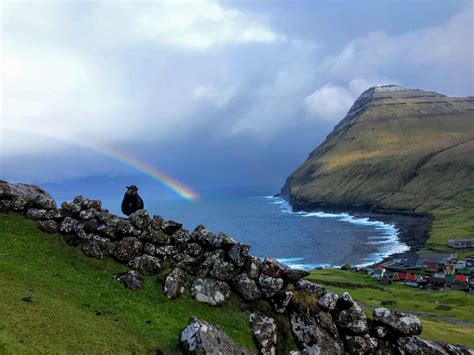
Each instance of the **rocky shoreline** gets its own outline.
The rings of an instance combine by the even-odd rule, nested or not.
[[[323,203],[319,204],[295,201],[291,201],[286,197],[278,193],[275,197],[284,197],[292,207],[294,211],[315,212],[322,211],[326,213],[347,213],[352,216],[358,218],[367,218],[371,221],[378,221],[389,224],[393,224],[398,229],[398,240],[406,245],[411,249],[404,252],[391,254],[385,257],[380,261],[371,266],[375,266],[397,258],[412,260],[416,259],[416,255],[419,250],[423,248],[428,238],[428,234],[431,228],[432,219],[430,215],[426,213],[416,213],[411,211],[382,209],[367,205],[353,205],[349,204],[339,205]]]

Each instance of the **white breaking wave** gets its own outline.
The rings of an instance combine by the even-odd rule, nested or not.
[[[373,221],[368,218],[356,217],[350,215],[346,213],[335,213],[317,212],[293,211],[289,203],[284,199],[280,197],[270,196],[264,196],[264,198],[270,200],[274,205],[278,205],[283,213],[295,215],[307,218],[313,217],[322,218],[334,218],[339,221],[359,225],[369,226],[381,232],[381,236],[371,236],[366,244],[379,245],[382,250],[372,254],[365,258],[364,262],[356,266],[360,267],[370,265],[379,262],[389,255],[404,252],[410,249],[407,245],[398,240],[398,235],[399,231],[394,224],[385,223],[380,221]],[[303,261],[304,258],[296,257],[294,258],[281,258],[277,260],[291,268],[296,269],[313,269],[319,267],[325,268],[330,267],[340,267],[340,265],[320,264],[313,264],[295,263],[295,261]]]

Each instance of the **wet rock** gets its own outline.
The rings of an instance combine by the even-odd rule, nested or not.
[[[275,320],[263,314],[259,313],[252,313],[250,316],[251,329],[252,335],[257,346],[261,354],[266,355],[276,355],[277,335],[277,328]]]
[[[52,234],[56,233],[58,228],[58,224],[56,221],[52,220],[47,220],[45,221],[40,221],[37,226],[41,231],[45,233]]]
[[[114,254],[116,258],[120,261],[127,263],[133,258],[140,252],[142,248],[142,244],[137,238],[133,237],[125,237],[117,243],[117,247]]]
[[[237,243],[230,248],[228,254],[230,258],[236,265],[240,267],[244,266],[245,263],[250,249],[249,245]]]
[[[156,247],[155,251],[155,255],[160,258],[165,259],[169,258],[179,253],[177,246],[159,246],[161,247]]]
[[[170,274],[166,277],[164,285],[164,292],[167,298],[171,299],[175,299],[179,297],[183,292],[185,287],[186,281],[186,274],[183,269],[179,267],[175,267]]]
[[[350,294],[346,292],[343,293],[343,294],[339,296],[337,304],[337,306],[336,306],[338,310],[342,310],[347,309],[353,306],[354,302]]]
[[[131,214],[128,218],[132,223],[135,228],[142,230],[146,228],[147,228],[150,223],[150,218],[149,214],[146,210],[142,209],[140,209]]]
[[[286,266],[279,262],[275,259],[270,257],[266,257],[263,262],[261,266],[261,273],[274,278],[279,278],[287,268]]]
[[[301,290],[302,290],[307,294],[309,294],[317,297],[318,298],[322,297],[324,295],[325,289],[324,287],[313,282],[306,280],[303,279],[298,281],[295,285],[296,289]]]
[[[122,283],[127,288],[134,290],[140,289],[144,287],[144,282],[143,278],[137,271],[133,270],[131,270],[126,273],[117,275],[114,275],[114,278],[118,281]]]
[[[75,232],[75,227],[78,222],[78,221],[71,217],[65,217],[63,221],[60,223],[58,231],[63,234],[71,234]]]
[[[150,227],[156,230],[162,230],[162,228],[164,221],[162,217],[158,215],[154,215],[150,222]]]
[[[224,305],[227,299],[230,295],[230,288],[228,284],[222,281],[217,280],[210,278],[197,278],[193,281],[191,289],[192,297],[198,301],[204,303],[206,303],[212,306],[219,306]]]
[[[92,208],[88,208],[90,209],[83,210],[79,213],[79,217],[83,220],[89,220],[89,219],[98,217],[100,213],[98,210]]]
[[[161,270],[161,266],[158,258],[147,254],[143,254],[132,259],[128,264],[128,266],[136,270],[145,275],[151,276],[157,274]]]
[[[192,240],[191,234],[185,229],[182,228],[177,230],[171,235],[171,241],[172,243],[177,245],[190,243]]]
[[[168,245],[170,242],[170,237],[167,233],[166,235],[162,230],[158,230],[151,228],[149,228],[149,229],[143,232],[140,238],[157,245]]]
[[[376,308],[373,312],[373,319],[383,325],[387,326],[394,331],[398,333],[406,336],[413,335],[417,335],[421,334],[422,329],[420,320],[416,316],[409,314],[387,309],[388,308]]]
[[[309,354],[344,354],[344,349],[340,340],[333,338],[326,330],[321,328],[318,323],[318,318],[311,314],[296,312],[292,312],[290,315],[290,322],[292,331],[296,342],[298,346]]]
[[[98,230],[100,223],[98,219],[99,218],[90,218],[84,223],[84,227],[83,228],[86,234],[96,233]]]
[[[163,231],[168,234],[171,235],[181,228],[183,224],[170,220],[163,222],[162,227]]]
[[[154,244],[147,242],[144,245],[143,250],[145,254],[154,255],[156,250],[156,246]]]
[[[26,212],[25,217],[29,219],[39,220],[45,218],[47,212],[45,209],[29,208]]]
[[[252,353],[246,349],[238,347],[219,327],[198,319],[196,317],[192,317],[187,327],[180,333],[180,346],[182,347],[184,354],[199,355],[210,354],[221,355],[247,355]]]
[[[274,295],[270,300],[272,304],[274,310],[278,313],[284,313],[286,310],[293,296],[293,292],[291,291],[287,291],[283,292],[280,292]]]
[[[258,281],[261,290],[265,297],[269,298],[273,296],[283,288],[284,284],[284,283],[283,279],[279,278],[275,278],[264,274],[261,274]]]
[[[256,281],[248,277],[247,273],[243,273],[236,276],[233,280],[233,286],[237,293],[244,299],[250,301],[254,301],[258,299],[263,295]]]
[[[434,342],[420,339],[414,336],[407,337],[402,337],[398,338],[397,343],[398,344],[400,353],[403,354],[424,355],[426,354],[433,355],[447,355],[449,354],[441,345]]]
[[[336,317],[335,321],[339,329],[344,330],[347,334],[358,335],[362,335],[368,333],[368,328],[367,319],[362,309],[358,304],[354,302],[353,306],[349,308],[338,313]]]
[[[283,275],[283,279],[287,281],[288,282],[294,282],[299,281],[299,280],[308,276],[309,276],[309,272],[304,270],[288,269],[284,271]]]
[[[255,280],[258,280],[260,273],[261,262],[260,258],[259,258],[255,256],[248,256],[247,261],[246,259],[245,269],[249,277]]]
[[[108,256],[113,253],[113,249],[114,245],[109,239],[102,237],[98,235],[90,234],[84,238],[83,247],[82,247],[84,254],[90,257],[99,258],[97,259],[102,259]]]
[[[319,299],[318,304],[319,307],[326,310],[333,311],[336,307],[336,306],[338,299],[338,295],[334,292],[327,292]]]
[[[351,354],[355,354],[359,355],[370,353],[376,349],[378,344],[376,339],[372,338],[367,334],[362,336],[346,336],[344,342],[346,351],[347,351]]]
[[[230,262],[227,262],[221,259],[216,259],[214,262],[213,266],[209,273],[210,276],[219,280],[224,281],[228,281],[232,279],[238,271],[234,264]]]

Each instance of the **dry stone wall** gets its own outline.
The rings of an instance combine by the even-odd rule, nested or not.
[[[191,232],[175,221],[165,221],[161,216],[152,216],[145,210],[138,210],[127,218],[114,215],[102,207],[101,201],[89,199],[83,196],[77,196],[70,202],[63,202],[58,209],[50,194],[35,186],[0,182],[0,211],[6,213],[12,211],[24,214],[26,218],[38,220],[38,228],[45,233],[61,233],[68,244],[81,248],[86,256],[101,259],[109,257],[129,266],[131,271],[113,277],[127,288],[134,290],[144,287],[143,276],[153,276],[160,272],[164,263],[172,264],[172,270],[164,281],[163,290],[168,299],[179,298],[189,283],[192,298],[214,307],[224,306],[232,292],[239,296],[243,303],[257,304],[258,300],[267,300],[273,311],[264,314],[258,310],[251,314],[249,322],[255,342],[261,354],[276,354],[278,338],[278,330],[273,314],[286,314],[296,343],[299,348],[294,354],[366,354],[474,354],[470,350],[458,345],[451,345],[421,340],[415,336],[421,333],[421,323],[417,317],[383,308],[374,309],[373,320],[367,319],[361,307],[346,293],[339,295],[305,279],[309,272],[301,270],[291,270],[273,258],[268,257],[263,260],[249,254],[249,245],[239,243],[223,232],[214,234],[201,224]],[[250,352],[235,345],[229,337],[218,327],[193,317],[180,336],[183,351],[190,354],[225,353],[241,354]]]

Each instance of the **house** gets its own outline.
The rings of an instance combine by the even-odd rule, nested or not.
[[[378,268],[374,270],[372,274],[372,278],[375,278],[380,279],[384,277],[385,273],[385,269],[381,268]]]
[[[455,264],[456,271],[457,270],[466,268],[466,261],[460,260],[458,260]]]
[[[437,272],[439,270],[439,266],[438,263],[434,262],[431,262],[427,263],[425,268],[429,271],[432,272]]]
[[[429,280],[430,284],[437,286],[441,286],[445,284],[446,280],[446,278],[445,274],[441,273],[434,273],[430,278]]]
[[[453,248],[457,248],[461,249],[466,248],[474,248],[474,238],[462,238],[464,239],[448,240],[448,246]]]
[[[406,281],[411,282],[415,282],[415,284],[417,280],[417,276],[413,274],[407,274],[405,278]]]
[[[453,274],[455,271],[455,265],[453,264],[446,264],[444,267],[444,272],[447,274]]]
[[[469,286],[469,277],[464,275],[455,275],[454,285],[460,287],[464,288]]]
[[[428,252],[421,252],[418,254],[418,258],[416,262],[416,266],[421,268],[425,267],[429,263],[438,263],[447,264],[454,260],[455,259],[457,255],[455,254],[450,253]]]
[[[451,285],[454,284],[455,278],[455,276],[453,275],[448,275],[446,278],[446,283],[447,285]]]
[[[471,276],[471,270],[463,268],[464,269],[457,269],[456,272],[458,274],[466,276]]]

